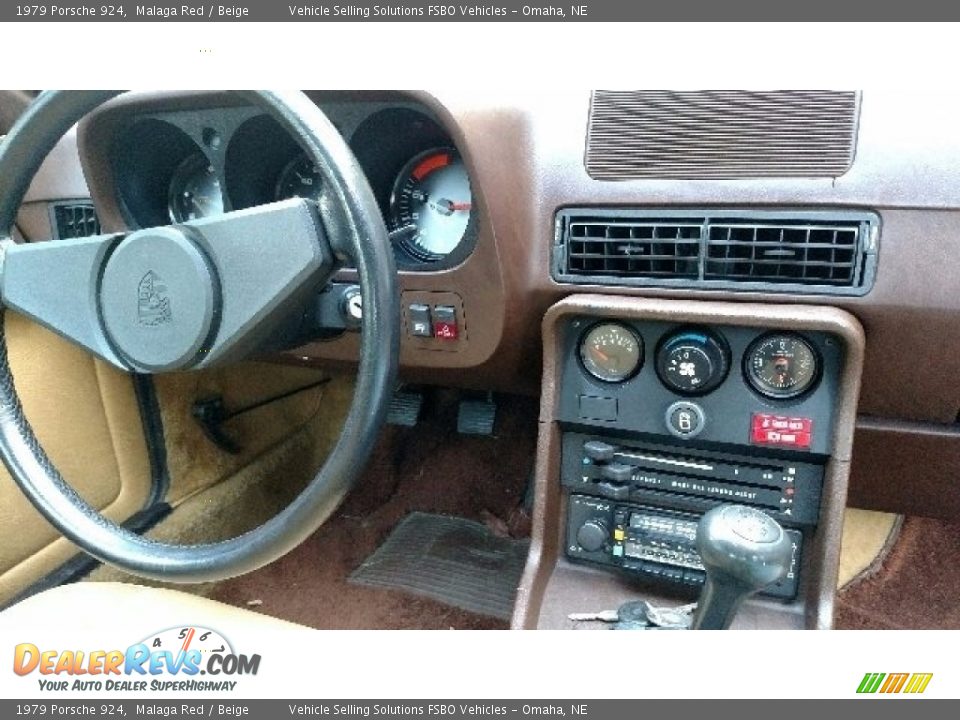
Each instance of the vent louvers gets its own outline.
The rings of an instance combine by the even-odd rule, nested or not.
[[[714,289],[863,294],[872,286],[876,261],[878,218],[870,212],[812,212],[776,213],[768,211],[661,211],[610,209],[572,209],[559,212],[553,274],[558,281],[609,285],[680,286]]]
[[[701,225],[685,222],[611,222],[600,219],[584,219],[569,224],[568,265],[571,271],[592,274],[632,276],[636,275],[674,277],[698,277]]]
[[[71,239],[92,236],[100,233],[100,225],[93,205],[88,203],[67,203],[54,206],[54,221],[58,239]]]

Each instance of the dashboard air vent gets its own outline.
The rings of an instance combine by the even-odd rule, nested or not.
[[[633,221],[627,218],[617,222],[610,219],[584,217],[571,220],[568,226],[567,258],[569,271],[576,273],[629,277],[633,276],[698,278],[701,224],[690,220]]]
[[[87,237],[100,233],[100,225],[93,205],[89,203],[67,203],[55,205],[53,209],[54,225],[58,239],[67,239]]]
[[[876,270],[879,220],[875,214],[864,212],[759,211],[727,210],[718,211],[598,209],[564,209],[558,214],[554,255],[553,276],[557,281],[584,284],[639,286],[669,286],[689,288],[862,295],[871,288]]]
[[[849,286],[855,284],[858,268],[858,252],[861,228],[859,223],[844,222],[813,224],[806,222],[786,222],[760,223],[733,220],[710,223],[704,277],[708,279],[780,282],[797,282]]]

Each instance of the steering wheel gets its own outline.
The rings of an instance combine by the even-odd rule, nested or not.
[[[318,201],[294,199],[171,226],[39,244],[14,244],[11,234],[17,211],[40,164],[61,137],[86,114],[119,93],[111,91],[43,92],[0,144],[0,296],[5,307],[24,314],[116,366],[130,372],[149,373],[202,368],[239,359],[256,350],[277,324],[302,307],[346,259],[355,263],[364,302],[359,369],[352,402],[338,440],[318,474],[292,503],[270,520],[243,535],[222,542],[194,545],[165,544],[132,533],[99,514],[63,479],[40,446],[22,410],[8,363],[5,332],[0,322],[0,455],[11,475],[32,503],[61,533],[96,558],[141,577],[178,582],[214,581],[249,572],[278,558],[301,543],[328,518],[358,478],[383,423],[394,384],[399,352],[400,317],[395,265],[386,230],[371,188],[351,151],[324,113],[301,92],[247,92],[245,97],[271,115],[300,143],[322,174],[324,191]]]

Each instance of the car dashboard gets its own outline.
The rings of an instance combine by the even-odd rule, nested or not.
[[[569,600],[590,584],[619,601],[623,573],[674,589],[703,582],[689,543],[689,522],[721,500],[735,498],[776,516],[794,537],[795,563],[789,581],[743,616],[746,625],[828,627],[842,511],[846,505],[951,518],[960,508],[960,498],[951,488],[960,450],[960,396],[953,359],[960,354],[960,243],[960,147],[942,97],[868,92],[580,92],[516,95],[376,91],[308,93],[347,141],[373,190],[388,229],[399,275],[403,326],[400,360],[402,382],[541,396],[535,548],[527,565],[514,626],[564,627]],[[191,220],[296,196],[320,198],[322,175],[279,124],[232,93],[150,93],[123,95],[87,117],[63,144],[78,157],[83,179],[40,173],[21,214],[20,229],[29,240],[68,236],[86,221],[113,232]],[[357,275],[346,263],[316,301],[316,311],[338,330],[307,337],[271,357],[289,364],[350,366],[358,357]]]

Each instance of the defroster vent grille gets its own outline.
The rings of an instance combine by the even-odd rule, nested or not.
[[[876,269],[879,222],[877,215],[865,212],[825,212],[717,211],[598,209],[566,209],[558,213],[553,275],[559,282],[637,286],[680,286],[711,289],[748,290],[864,295],[872,285]]]
[[[854,159],[858,97],[855,92],[827,91],[714,91],[596,91],[592,96],[585,162],[589,175],[598,180],[667,179],[722,179],[772,177],[836,177],[848,171]]]

